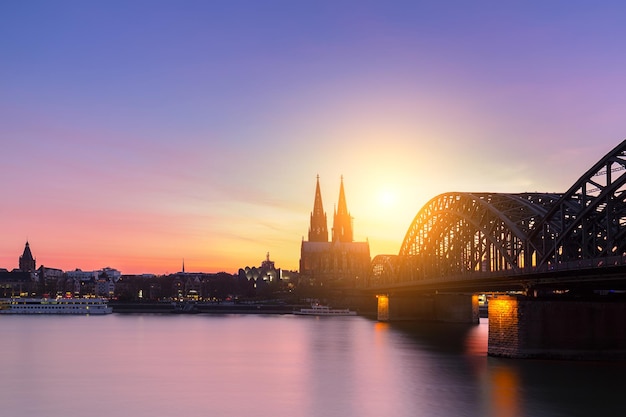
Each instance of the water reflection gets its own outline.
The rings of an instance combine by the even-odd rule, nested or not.
[[[480,325],[467,325],[436,323],[405,323],[393,324],[392,328],[400,333],[402,338],[411,344],[414,349],[431,354],[436,361],[428,376],[432,383],[445,387],[457,385],[457,391],[439,399],[456,403],[458,398],[462,398],[458,405],[470,406],[471,410],[464,411],[460,415],[505,417],[582,416],[600,415],[605,416],[622,415],[626,410],[626,404],[622,404],[621,397],[626,387],[626,381],[623,376],[626,366],[625,362],[588,362],[533,360],[519,360],[487,357],[488,320],[481,319]],[[477,388],[474,392],[467,387]]]
[[[492,375],[505,374],[515,376],[519,402],[524,408],[524,415],[559,416],[605,416],[622,415],[626,411],[626,407],[621,400],[626,384],[623,377],[626,366],[623,362],[585,362],[534,360],[512,360],[493,358],[487,358]],[[495,379],[494,383],[501,382]]]
[[[216,316],[114,315],[107,317],[13,317],[0,319],[0,352],[0,401],[3,415],[72,416],[109,417],[114,414],[137,417],[183,416],[216,416],[371,417],[387,416],[436,417],[533,417],[619,415],[626,411],[621,399],[624,388],[624,364],[516,360],[486,357],[488,322],[472,325],[413,323],[382,323],[361,318],[319,318],[288,316]]]
[[[521,388],[517,373],[510,367],[502,366],[490,369],[486,386],[486,391],[488,394],[488,399],[489,403],[487,408],[491,410],[494,416],[505,417],[518,417],[524,415],[521,410],[521,403],[519,394]]]

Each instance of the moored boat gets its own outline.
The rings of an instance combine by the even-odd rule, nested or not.
[[[293,314],[300,315],[326,316],[356,316],[357,313],[348,309],[334,309],[324,305],[317,304],[313,304],[310,308],[302,308],[293,312]]]
[[[112,308],[108,306],[106,300],[98,298],[28,298],[13,297],[13,298],[0,299],[0,314],[63,314],[86,315],[100,315],[112,313]]]
[[[183,302],[176,302],[172,303],[173,308],[172,312],[179,314],[195,314],[200,312],[197,305],[196,301],[187,301]]]

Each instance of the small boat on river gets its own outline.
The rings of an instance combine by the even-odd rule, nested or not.
[[[313,304],[310,308],[302,308],[299,310],[295,310],[292,314],[301,315],[324,316],[356,316],[357,313],[348,309],[334,309],[324,305],[317,304]]]

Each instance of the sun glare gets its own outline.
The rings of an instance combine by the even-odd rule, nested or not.
[[[379,192],[378,199],[379,205],[385,208],[389,208],[394,206],[396,202],[396,196],[394,192],[388,189],[384,189]]]

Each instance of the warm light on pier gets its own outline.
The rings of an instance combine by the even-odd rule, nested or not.
[[[379,321],[388,321],[389,319],[389,299],[388,295],[377,295],[378,303],[377,313],[377,317]]]

